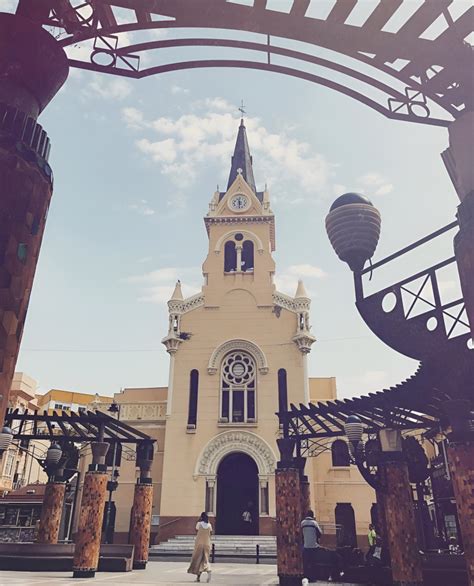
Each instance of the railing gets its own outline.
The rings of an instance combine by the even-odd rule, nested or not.
[[[225,558],[232,557],[241,557],[246,559],[255,557],[255,563],[260,564],[260,559],[276,559],[276,550],[275,554],[261,553],[261,544],[255,544],[255,556],[248,553],[235,554],[223,553],[222,554],[216,553],[216,544],[212,542],[211,549],[211,563],[215,563],[216,556]]]

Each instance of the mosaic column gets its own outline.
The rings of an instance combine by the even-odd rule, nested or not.
[[[382,489],[384,493],[383,502],[384,503],[386,539],[390,555],[393,582],[394,586],[423,586],[422,565],[417,538],[414,506],[408,474],[408,467],[401,450],[401,435],[399,431],[386,429],[379,432],[382,449],[380,466],[379,464]]]
[[[49,543],[53,544],[58,542],[59,533],[65,495],[66,486],[65,482],[53,481],[48,481],[45,488],[45,492],[41,510],[40,523],[37,538],[37,542],[42,543]]]
[[[106,497],[108,476],[105,461],[105,456],[109,447],[108,443],[96,442],[91,444],[93,455],[93,460],[85,476],[78,525],[75,542],[75,548],[73,566],[73,578],[85,578],[94,577],[97,570],[100,550],[102,527]]]
[[[301,505],[302,501],[300,480],[301,476],[301,467],[292,454],[295,443],[292,439],[278,439],[277,443],[280,450],[280,457],[275,474],[276,502],[277,561],[277,568],[280,586],[301,586],[303,575],[303,566],[301,532],[301,523],[303,516]]]
[[[68,72],[67,58],[63,50],[48,32],[30,20],[16,15],[1,13],[0,18],[0,420],[3,421],[18,354],[37,262],[53,187],[52,170],[48,163],[50,144],[48,136],[36,119],[66,80]]]
[[[447,403],[444,408],[447,413],[451,423],[452,433],[448,435],[449,443],[447,453],[449,466],[458,515],[458,520],[462,536],[464,553],[469,579],[469,584],[474,584],[474,450],[474,433],[471,429],[468,415],[472,407],[469,402],[460,400]]]
[[[147,565],[150,541],[152,508],[153,504],[153,488],[151,474],[151,468],[153,456],[153,444],[149,442],[145,442],[137,448],[137,463],[140,468],[140,475],[135,486],[133,506],[131,516],[130,543],[135,545],[133,567],[135,569],[145,569]]]

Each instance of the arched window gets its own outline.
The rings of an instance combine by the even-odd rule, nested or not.
[[[242,265],[241,270],[246,272],[254,270],[254,245],[251,240],[247,240],[243,242],[242,257]]]
[[[350,464],[350,457],[348,447],[346,442],[342,440],[337,440],[332,443],[331,449],[332,457],[332,467],[349,466]]]
[[[278,398],[279,412],[287,411],[288,407],[287,386],[287,374],[285,369],[279,369],[278,374]]]
[[[256,367],[255,362],[252,356],[244,352],[239,351],[235,351],[226,355],[222,363],[221,380],[221,410],[220,417],[223,422],[236,423],[252,422],[256,421]]]
[[[199,375],[198,370],[194,369],[190,372],[189,395],[188,418],[188,425],[196,426],[197,420],[198,393]]]
[[[224,271],[229,272],[236,271],[237,267],[237,257],[235,245],[235,242],[231,241],[227,241],[225,244],[224,253]]]

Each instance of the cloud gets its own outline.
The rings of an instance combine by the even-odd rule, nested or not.
[[[202,279],[199,269],[186,267],[164,267],[143,274],[130,276],[125,279],[125,282],[134,285],[138,285],[140,291],[138,301],[159,304],[166,303],[170,298],[172,294],[177,280],[180,279],[182,283],[183,296],[188,297],[198,293],[201,289],[200,283]]]
[[[136,148],[159,166],[161,173],[168,176],[171,181],[183,190],[188,188],[195,182],[202,167],[212,161],[227,173],[229,161],[234,147],[239,118],[235,116],[236,107],[220,97],[193,103],[194,113],[174,117],[161,117],[154,120],[147,120],[141,111],[135,108],[123,108],[122,118],[130,129],[143,129],[143,136],[136,141]],[[264,176],[281,190],[286,182],[285,193],[298,193],[296,198],[290,195],[285,197],[287,203],[301,203],[310,194],[313,200],[315,193],[323,194],[330,190],[328,184],[333,168],[322,154],[313,152],[310,145],[291,136],[286,130],[279,134],[270,132],[258,118],[246,118],[246,125],[253,155],[258,161],[258,176]]]
[[[323,278],[328,275],[319,267],[308,264],[301,264],[299,265],[293,265],[288,268],[288,272],[289,274],[297,276],[301,278],[305,277],[314,278]]]
[[[319,267],[308,264],[303,264],[299,265],[291,265],[280,273],[276,273],[274,280],[276,286],[278,290],[289,295],[293,296],[296,292],[299,279],[303,279],[308,295],[312,296],[315,295],[314,290],[314,281],[317,279],[325,278],[328,274]]]
[[[89,82],[82,92],[82,95],[88,98],[97,97],[104,99],[121,101],[128,97],[132,93],[133,87],[131,83],[124,79],[110,76],[97,76],[96,78]]]
[[[362,186],[361,191],[367,192],[372,195],[379,196],[383,196],[388,194],[392,192],[394,188],[393,184],[388,181],[385,177],[378,173],[374,172],[370,172],[358,178],[358,180]]]
[[[143,199],[137,203],[131,204],[129,205],[129,209],[139,214],[140,215],[147,216],[151,216],[155,214],[155,210],[150,207],[147,200]]]
[[[126,124],[128,128],[137,129],[143,128],[145,124],[143,113],[137,109],[133,107],[126,107],[122,109],[122,117]]]
[[[174,94],[185,94],[189,93],[190,90],[177,85],[172,85],[170,89],[171,93]]]

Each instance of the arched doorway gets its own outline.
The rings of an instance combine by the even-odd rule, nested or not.
[[[245,532],[242,520],[242,514],[248,507],[252,517],[252,526],[246,533],[259,534],[258,471],[257,465],[251,457],[243,453],[232,453],[223,458],[219,465],[217,473],[216,534],[237,535]]]

